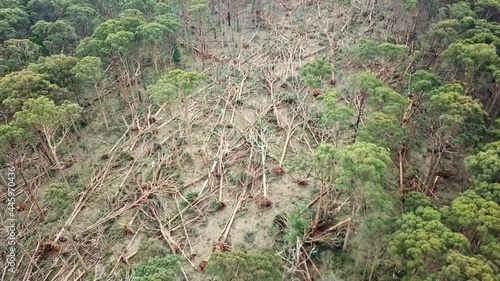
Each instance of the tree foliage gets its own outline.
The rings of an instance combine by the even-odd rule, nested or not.
[[[211,255],[208,265],[205,272],[214,279],[211,280],[224,281],[250,281],[254,280],[271,281],[283,280],[283,274],[280,269],[278,258],[272,254],[267,252],[253,252],[245,253],[238,251],[231,251],[233,252],[226,253],[216,252]]]
[[[300,70],[300,74],[306,85],[312,88],[321,88],[322,82],[330,77],[333,71],[331,64],[325,59],[319,59],[306,63]]]
[[[171,281],[178,281],[181,275],[181,272],[179,264],[179,260],[177,256],[169,255],[162,257],[152,258],[148,260],[143,262],[136,267],[132,275],[132,280],[137,281],[154,281],[158,280]]]
[[[60,98],[64,95],[64,91],[58,86],[49,82],[40,74],[26,70],[18,72],[14,72],[0,79],[0,100],[2,100],[5,107],[10,112],[19,110],[23,106],[24,102],[30,98],[34,98],[42,96],[50,97],[52,100],[60,101]]]

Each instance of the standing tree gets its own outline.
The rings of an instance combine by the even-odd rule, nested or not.
[[[78,39],[74,29],[71,25],[66,22],[62,20],[58,20],[54,22],[47,22],[42,20],[37,22],[31,27],[35,42],[40,44],[45,47],[48,52],[53,55],[58,54],[63,54],[68,55],[72,54],[78,42]]]
[[[404,144],[405,139],[405,133],[401,125],[401,123],[395,116],[376,111],[364,124],[359,131],[358,136],[360,141],[373,143],[388,150],[391,154],[392,157],[396,155],[400,146]]]
[[[169,103],[173,102],[179,98],[177,88],[172,84],[170,82],[166,77],[161,77],[155,84],[148,87],[148,94],[151,100],[161,109],[167,107],[168,112],[170,112],[170,107]]]
[[[337,156],[336,179],[334,185],[334,190],[344,191],[350,193],[351,217],[352,221],[349,224],[343,245],[344,250],[347,248],[349,237],[352,231],[353,223],[360,214],[361,209],[369,210],[371,215],[390,214],[393,210],[393,205],[391,191],[384,189],[388,185],[391,172],[390,159],[387,150],[371,143],[359,142],[344,147],[338,151]]]
[[[16,124],[22,127],[30,128],[39,138],[43,146],[52,157],[63,178],[67,182],[66,178],[63,172],[63,167],[57,155],[57,149],[63,142],[70,129],[74,122],[80,118],[80,108],[78,105],[66,102],[59,106],[55,105],[53,101],[44,96],[34,99],[30,99],[25,102],[21,111],[15,113],[14,118]]]
[[[392,236],[389,242],[389,251],[395,258],[403,276],[408,275],[414,275],[420,279],[436,273],[446,254],[449,249],[455,249],[459,250],[468,248],[469,244],[467,240],[463,235],[453,232],[441,222],[441,214],[437,211],[429,207],[419,207],[415,212],[405,213],[398,222],[399,228]]]
[[[428,113],[422,117],[427,118],[428,127],[430,136],[431,152],[428,169],[424,182],[424,186],[428,192],[435,180],[436,173],[439,167],[442,156],[452,147],[467,149],[477,144],[483,136],[485,131],[486,115],[479,103],[470,97],[463,94],[463,88],[459,85],[452,84],[439,88],[434,96],[424,105]]]
[[[27,32],[25,31],[29,30],[29,21],[28,14],[24,11],[22,6],[17,3],[12,3],[6,2],[4,5],[3,0],[0,4],[0,43],[3,43],[5,40],[23,37]]]
[[[301,67],[300,71],[300,75],[304,81],[307,86],[311,88],[320,88],[325,80],[329,79],[333,73],[333,69],[329,62],[324,58],[322,59],[318,59],[310,62]]]
[[[86,5],[76,4],[69,7],[65,9],[64,14],[64,20],[70,24],[74,28],[77,35],[81,38],[85,38],[91,35],[96,27],[101,21],[100,17],[96,10],[90,6]]]
[[[499,64],[500,60],[497,53],[497,49],[493,44],[489,45],[484,43],[474,44],[465,44],[461,42],[457,42],[450,45],[447,50],[442,53],[442,58],[453,67],[454,71],[450,71],[452,78],[456,78],[463,79],[467,86],[467,93],[473,92],[473,89],[479,76],[486,74],[491,76],[491,67]]]
[[[283,274],[280,268],[279,259],[271,254],[265,252],[261,253],[255,252],[245,253],[238,251],[233,251],[235,252],[225,253],[216,252],[211,256],[205,272],[210,276],[217,278],[214,280],[227,281],[233,280],[246,281],[258,280],[261,281],[273,281],[282,280]]]
[[[150,22],[152,23],[147,23],[141,26],[139,29],[140,36],[143,43],[147,46],[151,45],[151,55],[155,72],[158,72],[158,59],[159,47],[160,43],[165,39],[165,34],[169,31],[167,27],[157,22]]]
[[[98,57],[91,57],[89,56],[82,59],[73,67],[72,72],[75,76],[76,79],[80,81],[84,85],[90,85],[93,87],[98,99],[101,111],[106,128],[109,132],[109,127],[101,96],[102,88],[102,82],[104,75],[102,60]]]
[[[496,240],[497,233],[500,233],[500,208],[498,204],[492,201],[489,201],[479,196],[473,191],[467,191],[453,200],[450,208],[445,208],[443,212],[446,216],[448,222],[453,229],[462,233],[469,241],[471,245],[472,253],[477,254],[489,246],[487,242],[492,242]]]
[[[49,82],[41,75],[28,70],[24,70],[19,72],[14,72],[0,79],[0,99],[2,102],[3,106],[0,106],[2,113],[9,116],[22,108],[24,102],[30,98],[35,98],[43,95],[52,99],[58,102],[65,96],[65,91],[58,86]]]
[[[170,72],[164,77],[164,81],[161,83],[167,83],[173,85],[177,91],[179,97],[183,106],[184,118],[187,126],[187,130],[189,138],[191,138],[191,125],[188,119],[188,104],[186,98],[194,93],[194,91],[198,88],[205,77],[204,75],[196,72],[188,72],[181,70],[177,69]]]
[[[200,48],[202,53],[200,54],[202,58],[202,69],[206,68],[204,63],[206,48],[207,50],[206,43],[205,29],[204,25],[206,18],[206,12],[208,8],[208,1],[206,0],[192,0],[191,5],[189,8],[190,13],[192,13],[197,20],[198,22],[199,34],[201,42],[201,48]]]
[[[349,136],[349,130],[353,123],[353,118],[355,115],[354,111],[349,107],[338,103],[337,93],[333,92],[328,92],[323,94],[319,98],[322,102],[323,106],[323,110],[321,118],[321,125],[325,128],[334,130],[334,138],[335,146],[338,147],[341,137],[345,138]]]
[[[34,23],[41,20],[49,22],[55,22],[59,18],[60,12],[60,7],[57,6],[57,1],[45,0],[29,0],[27,4],[27,9],[29,12],[31,21]]]
[[[445,260],[445,264],[436,275],[437,280],[444,281],[493,281],[498,280],[498,277],[490,264],[479,256],[477,257],[466,256],[456,251],[454,251],[448,255]]]
[[[476,154],[466,158],[465,163],[470,172],[473,173],[474,179],[478,182],[496,183],[500,183],[500,141],[499,141],[486,144],[482,150]]]
[[[74,57],[63,55],[51,55],[53,56],[43,57],[36,63],[28,65],[28,70],[32,71],[41,75],[48,81],[62,88],[71,92],[76,92],[76,83],[74,75],[71,71],[78,61],[78,59]],[[75,97],[67,97],[68,100],[75,100]]]
[[[0,76],[4,76],[6,74],[14,71],[18,71],[23,68],[28,64],[36,61],[40,54],[40,46],[27,39],[8,39],[0,48],[0,57],[3,59],[0,59]]]

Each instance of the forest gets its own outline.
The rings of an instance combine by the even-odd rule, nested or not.
[[[0,0],[0,230],[0,281],[73,281],[120,280],[147,281],[500,281],[500,0]]]

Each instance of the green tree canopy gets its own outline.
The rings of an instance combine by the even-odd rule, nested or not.
[[[96,26],[100,24],[101,20],[99,15],[95,9],[90,6],[86,5],[76,4],[78,5],[72,5],[65,9],[64,14],[64,20],[70,24],[74,28],[76,33],[80,38],[84,38],[90,36],[93,32]]]
[[[132,275],[132,281],[155,281],[159,280],[166,281],[178,281],[181,275],[181,272],[179,264],[179,260],[176,256],[172,255],[168,255],[165,257],[161,257],[153,258],[143,262],[136,267]]]
[[[9,6],[5,5],[4,7],[0,7],[0,43],[6,40],[15,38],[19,39],[24,35],[29,26],[29,21],[27,13],[24,11],[20,5],[15,5]]]
[[[485,133],[486,114],[483,110],[482,105],[469,96],[466,96],[459,92],[464,91],[460,85],[452,84],[440,88],[425,106],[428,111],[428,116],[434,128],[437,128],[437,132],[442,136],[443,140],[449,140],[453,139],[456,143],[466,146],[472,144],[477,144]]]
[[[438,264],[442,262],[443,256],[447,253],[448,249],[466,249],[469,245],[468,241],[463,235],[453,232],[440,221],[441,217],[439,212],[429,207],[419,207],[415,212],[405,213],[398,222],[400,228],[394,233],[389,241],[389,252],[394,255],[401,267],[408,276],[415,274],[421,277],[428,276],[432,273],[436,263]]]
[[[38,43],[42,44],[47,50],[51,54],[63,54],[70,55],[74,50],[78,42],[76,33],[74,28],[68,23],[62,20],[58,20],[54,22],[47,22],[42,20],[37,22],[31,27],[34,40]]]
[[[214,279],[212,280],[225,281],[251,281],[255,280],[264,281],[278,281],[283,279],[283,275],[278,258],[271,254],[266,252],[253,252],[245,253],[238,251],[234,251],[229,253],[224,253],[216,252],[212,254],[206,269],[206,273]]]
[[[312,88],[320,88],[323,81],[329,79],[333,71],[331,64],[324,57],[323,59],[319,59],[309,62],[303,66],[300,70],[300,74],[306,85]]]
[[[474,155],[467,157],[465,161],[466,166],[473,175],[476,180],[481,182],[500,183],[500,141],[496,141],[485,145],[481,151]]]
[[[74,75],[76,79],[85,84],[89,84],[93,85],[99,82],[104,75],[103,64],[100,57],[94,57],[88,56],[83,58],[73,67],[71,71]]]
[[[64,95],[64,90],[58,86],[49,82],[40,74],[28,70],[24,70],[19,72],[14,72],[0,79],[0,98],[3,102],[3,105],[11,111],[16,111],[22,108],[24,102],[30,98],[35,98],[41,96],[46,96],[59,102]]]
[[[29,0],[27,4],[27,9],[29,12],[32,23],[33,22],[41,21],[54,22],[59,18],[60,12],[60,7],[57,6],[57,1],[45,0]]]
[[[406,134],[401,125],[401,122],[395,116],[386,114],[381,112],[375,112],[364,124],[358,132],[358,138],[360,141],[372,143],[389,150],[391,154],[395,154],[399,148],[404,142]]]
[[[11,72],[20,70],[28,64],[36,61],[40,54],[40,46],[27,39],[11,39],[4,42],[2,46],[0,46],[0,67],[2,67],[4,74],[0,69],[0,76],[4,75]]]
[[[372,143],[360,142],[348,145],[339,150],[336,157],[337,160],[336,179],[334,186],[336,189],[354,192],[361,191],[366,201],[366,206],[373,211],[379,210],[385,212],[393,210],[393,205],[389,191],[384,190],[388,182],[389,175],[392,171],[390,164],[391,160],[387,150]]]
[[[445,281],[494,281],[498,280],[497,276],[488,262],[479,257],[467,256],[455,251],[454,251],[448,255],[445,260],[445,266],[443,266],[437,275],[438,280]]]
[[[78,59],[74,57],[63,55],[51,55],[53,56],[44,57],[37,62],[28,66],[28,70],[35,72],[43,76],[46,80],[63,88],[73,91],[76,83],[75,78],[71,70],[74,68],[78,61]]]
[[[469,240],[476,253],[484,242],[491,239],[488,238],[494,238],[500,231],[500,208],[497,203],[485,199],[479,196],[473,191],[467,191],[453,200],[450,208],[445,208],[444,212],[450,225],[457,231],[462,232]]]

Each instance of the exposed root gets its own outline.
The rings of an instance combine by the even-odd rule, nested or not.
[[[227,252],[232,250],[232,246],[226,243],[221,241],[217,241],[212,243],[213,251],[216,251]]]
[[[276,175],[281,176],[284,174],[285,174],[285,172],[284,168],[280,166],[275,166],[277,167],[272,168],[272,172]]]
[[[257,199],[257,207],[261,209],[267,208],[272,206],[273,204],[273,202],[268,199],[264,197],[259,197],[261,198]]]

